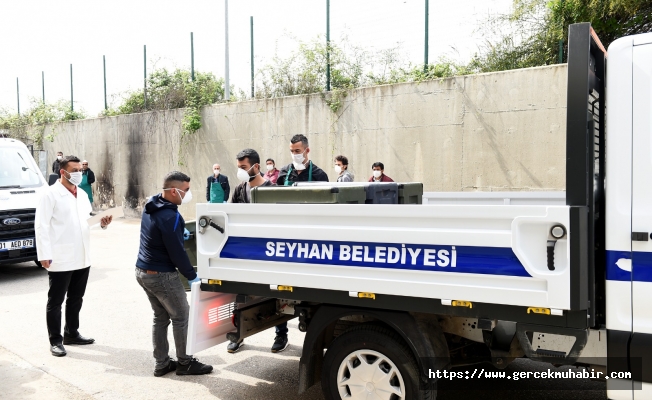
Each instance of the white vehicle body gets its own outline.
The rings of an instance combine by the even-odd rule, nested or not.
[[[446,332],[490,347],[491,359],[484,360],[504,369],[503,361],[524,355],[547,363],[604,366],[608,371],[629,372],[631,378],[607,380],[609,398],[652,399],[652,219],[652,33],[619,39],[610,46],[608,76],[603,76],[606,54],[587,24],[571,26],[569,60],[567,192],[521,193],[425,193],[422,205],[275,204],[272,212],[269,204],[197,204],[197,216],[222,228],[198,227],[197,242],[198,274],[203,281],[193,285],[188,350],[191,354],[230,338],[246,338],[248,327],[231,325],[232,302],[245,310],[252,303],[248,296],[277,299],[278,313],[300,318],[299,328],[308,332],[301,362],[301,391],[316,380],[312,364],[328,358],[329,340],[319,338],[326,330],[312,334],[310,329],[339,326],[335,320],[319,319],[320,306],[343,321],[380,321],[403,336],[416,357],[426,357],[418,349],[418,339],[398,322],[397,311],[410,316],[438,358],[451,363],[455,355],[438,353],[445,345],[435,341]],[[426,329],[429,314],[437,326]],[[606,126],[604,120],[605,108],[609,110]]]
[[[41,190],[47,186],[45,179],[25,144],[15,139],[0,138],[0,264],[28,261],[36,261],[36,255],[34,225],[35,210]]]

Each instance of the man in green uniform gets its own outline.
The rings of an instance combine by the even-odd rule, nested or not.
[[[95,176],[92,170],[88,166],[88,161],[84,160],[82,163],[82,181],[79,186],[83,191],[87,193],[91,205],[93,205],[93,200],[92,189],[91,185],[95,182]]]

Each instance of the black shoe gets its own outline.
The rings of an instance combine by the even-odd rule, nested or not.
[[[271,349],[271,352],[276,353],[280,352],[286,349],[289,345],[287,336],[276,336],[274,343]]]
[[[172,359],[170,359],[168,366],[159,369],[155,369],[154,372],[154,376],[156,377],[160,377],[165,375],[170,372],[175,371],[177,366],[177,362]]]
[[[91,338],[86,338],[78,334],[78,336],[73,338],[74,337],[66,337],[64,334],[63,343],[63,344],[70,345],[86,345],[91,344],[95,342],[95,340]]]
[[[227,347],[227,351],[230,353],[234,353],[238,351],[244,344],[243,340],[241,340],[237,342],[230,342],[228,346]]]
[[[51,345],[51,353],[53,356],[60,357],[66,356],[67,353],[63,345],[61,344],[57,344],[55,345]]]
[[[176,374],[179,375],[201,375],[210,373],[214,368],[210,365],[203,364],[193,357],[188,364],[184,365],[177,363]]]

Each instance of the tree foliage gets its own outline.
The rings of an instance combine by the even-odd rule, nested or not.
[[[102,115],[109,116],[137,113],[158,110],[167,110],[181,108],[185,108],[184,117],[182,123],[182,137],[191,134],[202,128],[200,110],[204,106],[225,101],[224,79],[216,78],[213,74],[196,71],[194,81],[192,78],[191,71],[179,69],[172,71],[163,68],[154,70],[148,77],[145,91],[141,90],[129,91],[124,95],[120,104],[116,107],[105,111]]]
[[[430,65],[424,70],[423,65],[414,65],[406,61],[399,46],[378,50],[352,45],[346,37],[327,45],[323,38],[319,37],[309,42],[298,41],[297,50],[285,58],[275,55],[272,61],[258,72],[256,98],[269,98],[316,93],[323,93],[326,89],[326,66],[330,61],[331,87],[332,93],[331,100],[335,98],[341,99],[343,93],[350,89],[367,86],[408,82],[415,82],[469,73],[468,68],[445,59]],[[329,103],[334,111],[338,108],[335,103]]]
[[[475,55],[467,67],[474,72],[487,72],[556,64],[559,60],[559,46],[562,42],[562,58],[566,61],[568,28],[571,23],[590,22],[605,47],[618,38],[627,35],[652,31],[652,0],[515,0],[513,10],[508,14],[491,18],[485,26],[487,36],[493,38],[485,42],[479,53]]]
[[[30,98],[30,107],[24,112],[20,114],[10,112],[5,109],[0,109],[0,129],[8,132],[10,136],[25,141],[40,144],[43,139],[43,135],[47,124],[52,125],[51,134],[46,139],[52,141],[56,132],[56,125],[61,122],[87,118],[83,110],[72,111],[70,107],[70,103],[66,100],[60,100],[54,103],[45,103],[40,100]]]

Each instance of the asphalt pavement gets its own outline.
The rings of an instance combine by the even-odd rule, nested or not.
[[[274,335],[273,328],[245,340],[245,345],[237,354],[226,353],[226,343],[194,355],[201,361],[213,365],[215,369],[211,374],[197,377],[182,377],[171,374],[158,378],[154,377],[151,338],[152,313],[148,300],[134,277],[134,266],[138,250],[139,219],[122,219],[114,221],[107,231],[97,229],[91,230],[91,250],[92,266],[81,315],[80,334],[97,339],[95,344],[86,346],[66,346],[68,356],[59,358],[50,355],[45,318],[48,285],[47,272],[31,263],[0,265],[0,399],[176,399],[180,398],[237,400],[242,399],[285,400],[323,399],[320,384],[315,385],[302,395],[298,394],[298,368],[304,334],[298,330],[296,320],[289,322],[289,346],[283,353],[270,353]],[[577,380],[503,381],[488,385],[486,381],[460,380],[439,382],[439,400],[484,399],[606,399],[604,382]],[[508,366],[507,371],[545,371],[551,366],[526,360],[519,360]],[[174,357],[172,331],[170,326],[171,357]],[[455,371],[471,371],[476,367],[466,367]]]

